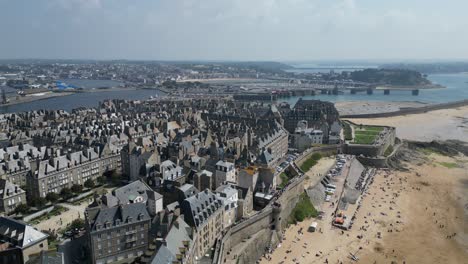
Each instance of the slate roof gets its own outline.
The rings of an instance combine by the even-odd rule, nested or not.
[[[141,181],[137,180],[124,186],[117,189],[113,190],[112,194],[116,197],[120,204],[126,204],[135,202],[135,198],[139,196],[143,197],[143,201],[139,201],[146,203],[149,197],[148,192],[154,192],[156,200],[163,198],[159,193],[153,191],[148,185]],[[109,206],[113,206],[117,205],[108,205]]]
[[[22,248],[26,248],[39,242],[47,239],[47,235],[35,229],[31,226],[19,221],[10,218],[4,217],[0,217],[0,240],[6,240],[11,243],[18,247]]]
[[[176,259],[176,258],[172,253],[166,246],[162,245],[159,249],[155,256],[151,262],[151,264],[172,264]]]
[[[213,193],[207,189],[206,190],[188,198],[182,202],[189,206],[190,212],[184,212],[184,213],[189,213],[193,220],[193,221],[197,227],[201,225],[207,221],[209,217],[222,207],[223,202]]]
[[[132,218],[132,222],[137,222],[141,221],[150,220],[150,217],[145,204],[141,203],[133,203],[135,204],[122,205],[114,207],[108,208],[101,208],[94,219],[91,224],[91,231],[97,231],[97,225],[101,225],[103,229],[106,223],[110,224],[110,227],[114,227],[118,224],[116,220],[120,220],[120,224],[125,224],[129,222],[130,217]],[[138,219],[139,215],[142,218]]]
[[[19,186],[12,183],[6,180],[2,179],[0,179],[0,199],[4,199],[10,197],[14,195],[16,195],[26,192],[19,187]]]

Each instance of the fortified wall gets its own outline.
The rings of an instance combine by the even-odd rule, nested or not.
[[[236,263],[241,264],[246,264],[255,263],[264,253],[266,248],[270,247],[274,247],[279,243],[279,239],[282,230],[286,228],[289,216],[299,200],[299,196],[304,190],[304,184],[305,175],[292,179],[291,183],[278,194],[269,205],[255,215],[244,221],[230,228],[218,242],[216,246],[212,264],[230,263],[234,255],[236,256]]]
[[[302,155],[298,157],[295,161],[296,164],[300,167],[304,161],[311,157],[312,154],[317,153],[321,153],[326,156],[331,153],[336,154],[336,153],[341,151],[341,147],[340,143],[335,145],[329,145],[321,147],[314,147],[310,148],[302,153]]]
[[[387,148],[391,145],[395,144],[396,135],[396,131],[395,127],[379,126],[386,128],[386,132],[382,138],[380,138],[378,144],[361,144],[347,143],[343,145],[343,153],[359,156],[361,155],[369,157],[374,157],[383,156]],[[347,121],[353,125],[358,126],[357,124]]]

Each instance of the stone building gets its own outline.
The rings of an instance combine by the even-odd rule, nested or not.
[[[222,200],[224,208],[224,213],[223,222],[224,229],[229,227],[236,222],[238,218],[237,213],[238,215],[238,206],[239,194],[237,189],[232,185],[227,184],[219,186],[216,190],[216,195]]]
[[[82,151],[68,153],[64,155],[58,155],[48,160],[41,161],[37,160],[37,170],[27,178],[27,185],[29,193],[32,197],[46,197],[47,193],[52,192],[59,193],[65,187],[70,188],[73,184],[83,185],[89,179],[94,181],[106,172],[115,170],[120,172],[120,153],[116,152],[106,155],[101,152],[99,148],[89,148]]]
[[[213,189],[215,185],[214,183],[213,174],[211,171],[206,170],[202,170],[194,174],[193,180],[194,184],[193,185],[199,190],[209,189]]]
[[[136,257],[141,256],[148,247],[150,223],[151,219],[145,204],[141,203],[131,203],[133,204],[121,205],[109,208],[89,208],[86,212],[86,218],[88,241],[91,251],[92,264],[111,263],[121,261],[132,262]]]
[[[281,159],[285,156],[288,151],[288,133],[280,124],[276,123],[276,127],[272,132],[265,135],[259,139],[258,148],[263,156],[262,161],[263,165],[274,168]],[[264,156],[268,155],[268,157]]]
[[[234,163],[229,162],[221,160],[216,163],[215,180],[215,188],[216,188],[225,182],[236,183],[237,181],[237,175]]]
[[[257,167],[253,166],[249,166],[249,167],[239,170],[238,181],[238,186],[255,191],[259,175],[259,172]]]
[[[253,193],[251,189],[249,188],[245,188],[237,186],[235,186],[238,192],[238,205],[237,220],[241,220],[243,218],[247,217],[252,213],[253,209]]]
[[[223,229],[223,218],[224,208],[223,203],[217,196],[207,189],[193,196],[186,199],[182,202],[181,207],[185,222],[194,228],[196,240],[195,254],[194,255],[197,260],[204,256],[207,251],[209,251],[214,244],[217,238],[221,236]]]
[[[8,214],[14,211],[18,205],[22,204],[26,204],[26,192],[19,187],[19,186],[12,183],[6,180],[0,179],[0,213],[4,213]]]
[[[328,144],[329,136],[331,132],[330,128],[335,122],[339,122],[339,114],[333,103],[317,100],[304,100],[300,98],[292,109],[291,109],[289,105],[285,105],[279,108],[284,122],[284,128],[290,133],[294,133],[299,123],[307,122],[307,128],[314,128],[323,131],[323,142]]]
[[[291,147],[301,152],[311,147],[312,145],[317,144],[322,144],[323,142],[323,131],[314,129],[312,128],[306,128],[304,129],[296,129],[295,133],[290,135],[291,141]]]
[[[123,148],[121,153],[122,169],[122,173],[127,177],[129,181],[135,181],[141,177],[148,176],[150,170],[155,166],[160,164],[160,156],[156,149],[151,146],[139,146],[131,142],[128,146]]]
[[[148,263],[154,264],[165,263],[177,263],[190,264],[194,263],[194,256],[196,244],[193,229],[181,217],[177,217],[172,224],[168,232],[161,238],[157,238],[154,242],[156,249],[151,256],[143,256],[137,263],[145,264]]]
[[[140,180],[137,180],[119,188],[115,189],[110,193],[101,196],[98,200],[94,202],[91,206],[99,206],[114,207],[120,205],[139,203],[145,204],[150,215],[154,216],[155,215],[163,210],[163,198],[160,194],[153,190],[144,182]]]

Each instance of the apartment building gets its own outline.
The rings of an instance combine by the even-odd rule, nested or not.
[[[195,229],[196,245],[194,253],[195,259],[199,259],[204,256],[207,251],[213,246],[217,238],[221,236],[223,229],[223,220],[224,209],[223,202],[213,193],[207,189],[206,190],[186,199],[182,202],[181,207],[185,222]]]
[[[91,251],[92,264],[99,264],[121,262],[132,262],[136,257],[141,256],[148,247],[150,223],[151,219],[144,203],[135,203],[108,208],[89,208],[86,212],[86,217],[88,241]]]
[[[8,214],[14,211],[18,205],[26,203],[26,192],[19,187],[19,186],[12,183],[4,179],[0,179],[0,213],[4,213]]]
[[[65,187],[70,188],[73,184],[83,185],[89,179],[94,181],[108,171],[115,170],[120,171],[120,155],[118,151],[109,153],[100,152],[99,148],[88,148],[86,150],[59,155],[48,160],[41,161],[37,160],[37,170],[32,173],[27,179],[27,184],[31,197],[44,197],[51,192],[59,193]]]

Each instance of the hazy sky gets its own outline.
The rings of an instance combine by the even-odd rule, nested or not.
[[[0,58],[58,58],[99,59],[224,60],[296,60],[353,59],[468,59],[468,0],[0,0]]]

